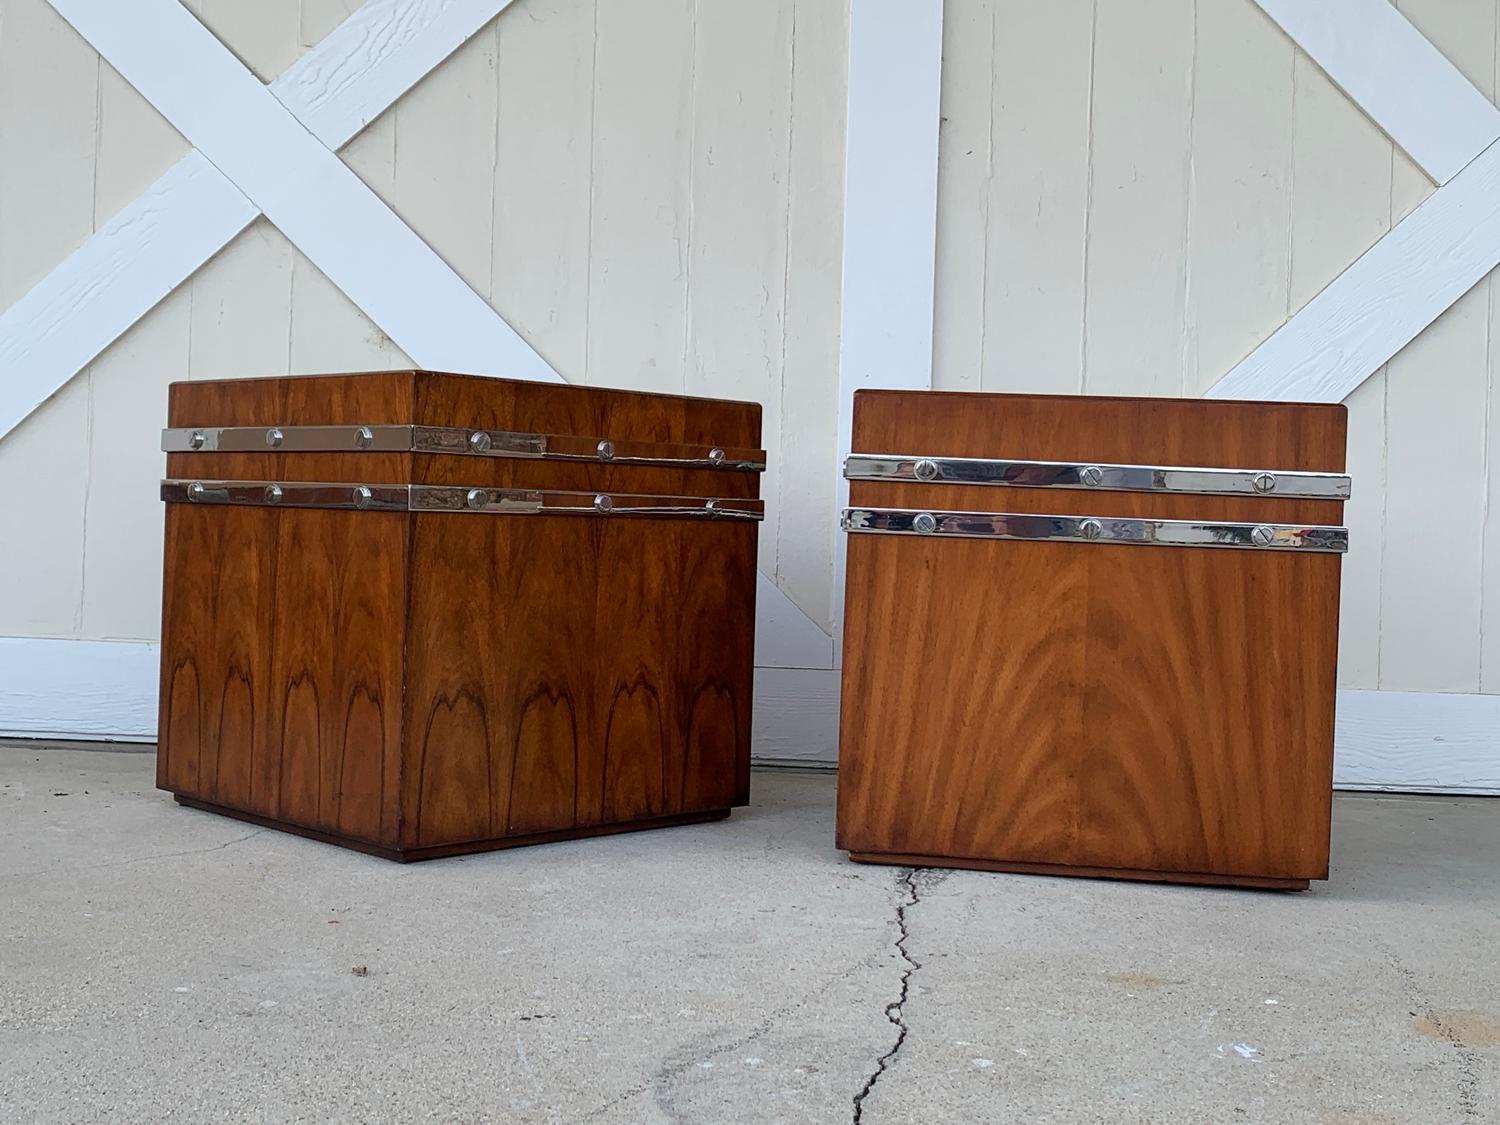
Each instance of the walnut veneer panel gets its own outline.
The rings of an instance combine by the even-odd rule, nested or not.
[[[167,514],[159,784],[189,804],[403,859],[713,819],[748,801],[757,526],[738,521],[288,509],[171,504]],[[759,406],[414,372],[178,384],[171,391],[169,426],[376,424],[456,425],[734,448],[759,448]],[[168,475],[220,479],[443,483],[735,497],[758,495],[758,473],[393,453],[268,453],[173,453]]]
[[[1283,886],[1327,876],[1340,558],[1332,554],[850,534],[848,541],[838,843],[861,858],[979,865]],[[1342,406],[862,391],[856,398],[853,448],[870,453],[1341,471],[1345,449]],[[1338,523],[1339,502],[851,481],[851,505],[1249,521]]]

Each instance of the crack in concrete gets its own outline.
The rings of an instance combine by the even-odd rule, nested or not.
[[[907,924],[907,911],[920,901],[917,879],[917,868],[907,868],[900,882],[906,892],[896,909],[896,919],[899,935],[894,946],[907,966],[902,972],[898,998],[885,1007],[886,1018],[897,1030],[897,1037],[892,1047],[878,1059],[875,1068],[861,1090],[853,1097],[852,1125],[862,1125],[864,1102],[893,1062],[908,1037],[909,1029],[904,1017],[904,1005],[908,999],[911,977],[922,965],[912,957],[907,947],[909,932]]]
[[[1477,1053],[1433,1007],[1415,972],[1404,963],[1394,949],[1386,945],[1387,958],[1404,984],[1412,1006],[1423,1013],[1442,1040],[1453,1047],[1458,1057],[1458,1081],[1456,1093],[1456,1107],[1463,1120],[1477,1119],[1480,1114],[1478,1100],[1479,1073],[1481,1061]]]
[[[224,842],[206,847],[140,856],[98,863],[72,866],[63,866],[0,874],[4,878],[18,878],[62,872],[82,872],[188,856],[222,850],[260,835],[271,830],[262,827]]]

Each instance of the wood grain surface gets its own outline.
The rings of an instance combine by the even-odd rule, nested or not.
[[[840,846],[857,853],[1296,881],[1326,876],[1331,788],[1339,565],[1335,555],[854,534],[849,537],[838,830]],[[1156,400],[868,392],[856,398],[854,448],[859,452],[1335,471],[1343,469],[1342,407]],[[1337,523],[1338,502],[851,482],[851,505]]]
[[[757,525],[747,522],[173,506],[167,510],[160,784],[186,801],[384,854],[412,858],[713,818],[747,802]],[[172,387],[170,426],[370,423],[455,425],[745,448],[759,445],[759,406],[417,373],[183,383]],[[443,483],[754,497],[758,473],[403,454],[172,454],[169,475],[201,478]]]

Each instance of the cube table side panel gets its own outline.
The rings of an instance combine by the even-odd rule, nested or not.
[[[965,864],[1231,881],[1288,886],[1327,875],[1339,558],[1225,550],[849,535],[838,842],[861,857],[948,857]],[[1339,471],[1343,463],[1344,411],[1336,407],[1012,396],[930,395],[873,392],[856,396],[855,447],[861,452]],[[1338,502],[852,482],[854,505],[1181,518],[1338,522]]]
[[[553,517],[503,518],[419,515],[414,519],[407,764],[402,790],[402,847],[424,849],[547,832],[566,833],[729,808],[747,803],[753,651],[755,528],[750,524]]]

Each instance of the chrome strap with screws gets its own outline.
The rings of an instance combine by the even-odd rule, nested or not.
[[[406,452],[607,463],[666,467],[764,471],[767,461],[763,450],[713,448],[674,444],[494,430],[405,425],[283,426],[169,428],[162,431],[162,451],[170,453],[195,452]]]
[[[922,457],[853,453],[845,459],[844,476],[850,480],[897,481],[1041,488],[1271,496],[1292,499],[1348,499],[1351,492],[1350,477],[1343,474],[1272,470],[1048,462],[970,458]]]
[[[1231,548],[1278,551],[1295,550],[1318,553],[1346,553],[1348,546],[1348,529],[1340,526],[1298,526],[1242,523],[1213,523],[1179,520],[1158,520],[1030,514],[851,508],[842,511],[841,526],[846,532],[1038,541],[1062,541],[1155,546]]]
[[[170,503],[407,512],[483,512],[493,514],[526,514],[763,520],[764,502],[756,499],[592,493],[554,490],[394,484],[358,484],[315,482],[165,479],[161,482],[160,499]]]

